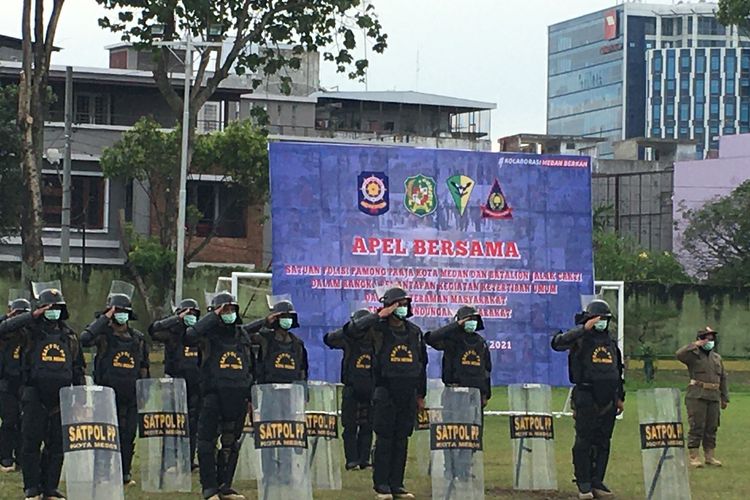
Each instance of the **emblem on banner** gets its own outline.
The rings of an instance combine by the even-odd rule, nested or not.
[[[460,215],[462,216],[468,204],[470,197],[475,185],[474,180],[467,176],[463,175],[455,175],[447,178],[447,183],[449,191],[458,210]]]
[[[423,217],[434,212],[437,206],[436,187],[436,181],[432,178],[420,174],[412,177],[408,177],[405,181],[405,196],[404,203],[408,211],[420,217]]]
[[[358,207],[360,211],[368,215],[377,216],[386,213],[389,209],[388,176],[381,172],[361,172],[358,177]]]
[[[499,182],[496,178],[487,199],[486,205],[482,205],[482,216],[486,218],[501,219],[507,219],[512,218],[512,210],[507,201],[500,186]]]

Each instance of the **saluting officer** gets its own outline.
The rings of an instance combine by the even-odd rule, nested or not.
[[[21,362],[21,350],[26,338],[24,329],[11,333],[5,338],[0,338],[0,417],[2,421],[0,428],[0,472],[12,472],[16,470],[15,463],[20,466],[21,456],[20,442],[21,418],[21,410],[20,399],[22,367]],[[31,310],[31,303],[26,298],[12,298],[8,305],[8,314],[0,318],[0,322]]]
[[[363,328],[361,322],[371,315],[367,309],[360,309],[353,313],[350,320],[342,328],[326,334],[323,339],[328,348],[344,350],[341,366],[341,381],[344,386],[342,397],[341,415],[345,456],[347,470],[364,469],[371,466],[370,459],[372,440],[372,426],[371,403],[374,384],[372,371],[373,337],[368,328]]]
[[[715,350],[715,343],[718,332],[707,327],[697,333],[697,340],[679,349],[676,354],[677,359],[686,365],[689,371],[690,381],[686,394],[686,403],[689,423],[688,446],[691,467],[703,467],[699,455],[699,447],[703,444],[706,465],[721,466],[721,462],[715,458],[716,436],[719,424],[720,410],[726,409],[729,402],[727,379],[721,356]]]
[[[423,409],[426,390],[426,377],[427,353],[421,329],[406,318],[412,317],[411,298],[401,287],[390,287],[378,298],[382,305],[377,314],[371,313],[368,321],[375,321],[373,328],[373,343],[374,347],[373,368],[375,388],[373,394],[373,428],[377,437],[374,451],[373,480],[374,489],[378,499],[403,498],[416,498],[403,487],[409,437],[413,432],[418,409]]]
[[[220,292],[212,298],[208,313],[193,326],[186,328],[185,344],[198,347],[201,361],[200,374],[200,385],[202,397],[197,439],[197,450],[203,498],[213,500],[242,500],[246,498],[232,488],[233,479],[238,460],[244,421],[247,412],[253,378],[254,360],[250,341],[241,324],[236,299],[230,293]],[[217,455],[217,442],[220,438],[221,448]]]
[[[625,395],[622,376],[623,372],[622,356],[615,339],[610,336],[609,325],[612,315],[607,301],[597,299],[588,304],[585,311],[576,315],[577,327],[565,333],[560,333],[552,338],[552,348],[556,351],[568,351],[569,375],[571,383],[575,384],[572,395],[576,436],[572,452],[575,477],[579,492],[579,499],[607,498],[615,496],[604,483],[610,452],[610,443],[616,416],[623,411]]]
[[[452,322],[434,331],[426,333],[425,338],[426,344],[443,353],[442,366],[442,379],[446,387],[466,387],[478,389],[481,395],[481,403],[484,408],[491,396],[491,383],[490,376],[492,367],[489,348],[484,338],[476,332],[484,330],[483,321],[478,311],[473,307],[466,305],[459,308]],[[445,455],[445,475],[449,481],[456,479],[465,481],[470,480],[473,450],[453,450]],[[459,410],[458,406],[466,406],[472,402],[467,392],[465,397],[457,398],[442,402],[446,411]]]
[[[81,335],[81,344],[85,347],[96,346],[93,377],[97,385],[111,387],[115,393],[120,439],[123,479],[123,483],[127,486],[134,484],[131,475],[131,470],[138,420],[136,392],[136,380],[149,377],[149,351],[143,333],[131,327],[129,322],[137,319],[133,310],[131,300],[126,294],[110,294],[107,299],[105,311],[89,324]]]
[[[196,469],[195,459],[196,441],[200,409],[200,388],[199,384],[200,372],[200,364],[198,347],[185,344],[185,335],[187,328],[195,325],[200,317],[200,307],[196,300],[188,298],[181,301],[175,311],[173,316],[153,322],[149,327],[149,333],[154,341],[165,343],[165,373],[174,378],[181,378],[185,380],[187,392],[191,468]]]
[[[21,350],[22,362],[22,422],[21,426],[22,452],[21,462],[26,500],[64,500],[64,496],[58,490],[63,461],[62,427],[60,409],[59,390],[63,387],[73,385],[83,385],[85,364],[80,344],[76,335],[64,322],[68,317],[67,307],[59,288],[49,288],[38,293],[37,308],[32,312],[26,312],[13,316],[0,324],[0,338],[7,338],[17,332],[23,332],[24,342]]]

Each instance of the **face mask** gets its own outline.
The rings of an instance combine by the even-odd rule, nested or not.
[[[51,309],[45,311],[44,314],[45,319],[49,320],[50,321],[56,321],[60,319],[62,311],[58,309]]]
[[[478,325],[478,321],[476,320],[469,320],[465,322],[463,326],[466,333],[473,333],[475,332]]]
[[[608,325],[608,320],[604,319],[600,320],[598,320],[594,325],[594,329],[598,331],[603,331],[607,329]]]
[[[128,322],[129,318],[129,313],[127,312],[118,312],[114,313],[114,319],[117,324],[122,325],[126,324]]]
[[[280,318],[279,321],[279,327],[285,330],[289,330],[292,326],[293,322],[293,318]]]
[[[397,318],[402,319],[406,318],[408,314],[408,307],[406,306],[400,306],[395,309],[394,314]]]
[[[194,315],[190,314],[183,316],[183,319],[184,323],[188,326],[193,326],[195,325],[197,321],[197,317]]]
[[[237,317],[237,313],[235,312],[225,314],[221,314],[221,318],[224,323],[227,324],[232,324],[236,322]]]
[[[704,345],[702,346],[704,350],[709,351],[710,351],[714,348],[715,344],[715,341],[711,340],[713,341],[709,341]]]

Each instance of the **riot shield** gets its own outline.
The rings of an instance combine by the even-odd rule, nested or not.
[[[254,412],[253,417],[255,447],[260,450],[261,460],[261,478],[258,482],[258,495],[260,500],[312,500],[312,490],[309,471],[308,445],[306,431],[305,402],[305,387],[301,384],[262,384],[253,386],[253,394]]]
[[[306,419],[308,442],[308,451],[310,463],[310,473],[313,489],[332,490],[341,490],[342,486],[341,471],[341,452],[342,446],[339,438],[338,413],[338,401],[336,385],[324,382],[314,381],[308,383],[308,391],[309,397],[306,412]]]
[[[107,386],[79,386],[65,387],[60,390],[60,403],[64,452],[65,456],[65,478],[68,500],[86,500],[95,499],[122,500],[124,497],[118,425],[114,391]]]
[[[121,295],[126,296],[130,300],[132,300],[135,290],[135,286],[129,283],[122,281],[118,280],[114,280],[111,282],[110,291],[109,289],[108,297],[115,295]]]
[[[418,413],[414,429],[414,434],[411,440],[411,446],[415,451],[417,458],[417,469],[420,476],[430,476],[432,471],[431,463],[430,442],[429,430],[433,409],[439,408],[442,393],[445,387],[441,379],[427,379],[427,393],[425,399],[425,409]]]
[[[673,388],[657,388],[655,389],[639,390],[637,394],[645,491],[647,500],[664,500],[676,498],[690,500],[691,496],[686,457],[682,412],[679,389]]]
[[[437,500],[484,500],[484,488],[482,441],[483,418],[480,392],[477,388],[455,387],[447,387],[442,391],[441,406],[432,411],[430,426],[430,445],[432,461],[432,499]]]
[[[143,492],[191,492],[191,468],[186,385],[184,379],[162,378],[160,379],[142,379],[137,381],[137,399],[139,418],[139,452],[141,468],[141,483]]]
[[[556,466],[554,448],[554,426],[551,411],[551,390],[549,386],[540,384],[515,384],[508,387],[510,409],[512,413],[510,420],[510,435],[513,447],[514,490],[557,490]]]
[[[241,446],[239,454],[238,463],[235,473],[235,479],[247,481],[252,480],[256,480],[261,477],[260,470],[260,452],[255,448],[254,437],[253,420],[252,412],[247,412],[243,426],[243,433],[241,437]]]
[[[28,290],[24,289],[10,288],[8,295],[8,307],[10,308],[12,303],[19,299],[31,300],[31,296]]]

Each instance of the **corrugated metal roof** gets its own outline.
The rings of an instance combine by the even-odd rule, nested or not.
[[[334,99],[373,102],[382,102],[406,104],[460,108],[476,110],[489,110],[496,109],[496,104],[485,102],[439,95],[412,91],[338,91],[334,92],[318,92],[311,95],[319,99]]]

